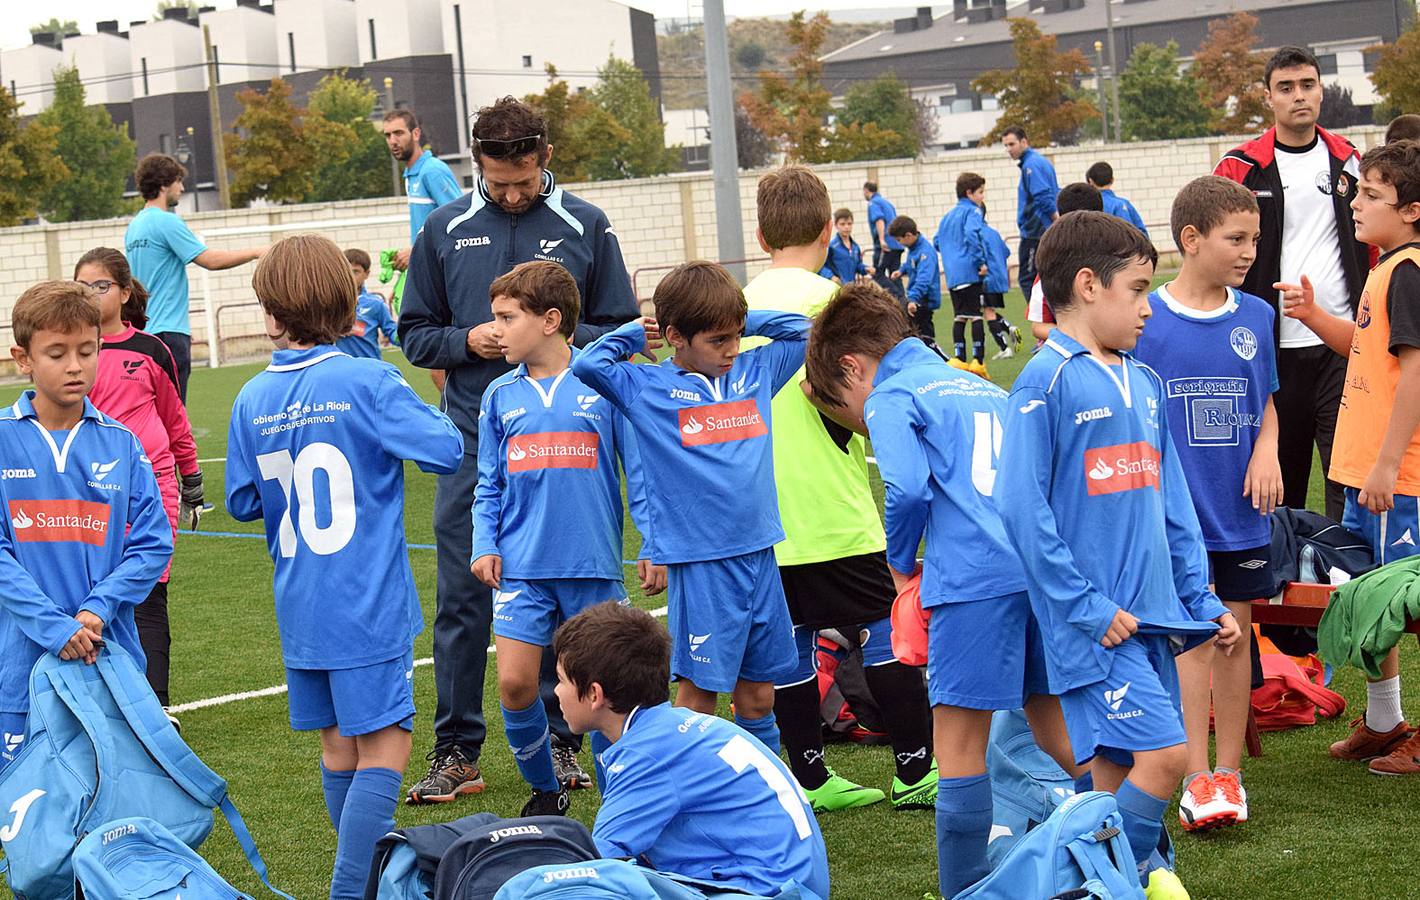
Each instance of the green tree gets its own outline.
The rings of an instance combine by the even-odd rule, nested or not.
[[[1371,79],[1376,90],[1395,114],[1420,110],[1420,21],[1416,22],[1392,44],[1372,46],[1368,51],[1379,52]]]
[[[548,140],[554,149],[553,167],[564,181],[586,180],[588,169],[596,148],[583,144],[590,134],[608,131],[604,111],[590,102],[585,93],[573,91],[565,80],[560,78],[554,66],[549,64],[546,69],[549,83],[542,93],[524,96],[524,100],[542,114],[548,126]]]
[[[1196,51],[1191,73],[1205,85],[1204,102],[1213,115],[1212,126],[1218,133],[1229,134],[1248,133],[1258,128],[1269,115],[1263,96],[1262,78],[1265,66],[1265,58],[1254,49],[1259,40],[1255,30],[1259,19],[1245,12],[1238,12],[1224,19],[1216,19],[1208,22],[1208,35]]]
[[[829,25],[828,14],[820,12],[809,20],[801,10],[792,15],[787,27],[787,36],[794,50],[788,61],[790,77],[774,72],[760,72],[758,92],[742,92],[740,99],[755,126],[777,144],[790,160],[812,163],[830,162],[828,118],[831,112],[831,95],[821,84],[822,66],[819,56]]]
[[[80,31],[77,21],[70,19],[61,20],[56,17],[52,17],[47,21],[33,25],[28,29],[31,35],[49,32],[54,35],[57,41],[62,40],[65,36]]]
[[[1192,72],[1180,73],[1177,59],[1178,43],[1171,41],[1162,47],[1143,42],[1136,47],[1120,77],[1119,92],[1124,138],[1128,140],[1157,140],[1191,138],[1209,134],[1211,116],[1202,99],[1203,85]]]
[[[232,203],[242,206],[259,197],[275,202],[300,202],[312,192],[315,155],[307,140],[301,112],[291,101],[291,87],[280,78],[273,78],[266,92],[250,89],[244,90],[236,96],[243,108],[235,123],[235,131],[225,138]]]
[[[657,105],[641,72],[632,63],[612,57],[598,70],[599,82],[591,91],[591,101],[608,115],[609,120],[626,132],[625,137],[613,144],[603,145],[590,167],[594,179],[646,177],[670,172],[678,166],[680,155],[678,150],[665,147],[664,128]]]
[[[906,84],[891,72],[867,81],[857,82],[846,92],[842,106],[838,111],[835,141],[840,147],[859,142],[866,136],[882,142],[876,149],[881,157],[915,157],[921,150],[923,128],[919,120],[924,114],[924,108],[911,98]],[[837,134],[855,126],[857,131],[851,136]],[[870,124],[876,126],[871,135],[867,128]],[[886,138],[886,132],[892,132],[893,138]]]
[[[1332,130],[1362,125],[1371,124],[1372,116],[1371,112],[1357,107],[1354,102],[1351,88],[1334,85],[1324,85],[1322,102],[1318,122],[1322,127]]]
[[[738,169],[754,169],[768,166],[773,154],[773,148],[768,137],[753,124],[742,102],[736,102],[734,109],[735,116],[734,121],[735,127]],[[709,138],[713,142],[713,133]]]
[[[0,87],[0,228],[17,225],[38,213],[38,199],[53,184],[69,176],[69,169],[57,156],[57,128],[35,121],[25,124],[20,121],[19,106],[7,89]]]
[[[77,68],[61,67],[55,70],[55,92],[52,104],[36,117],[36,123],[54,129],[57,135],[56,156],[69,172],[68,176],[51,184],[41,197],[39,207],[46,218],[59,222],[114,217],[133,211],[134,204],[123,197],[126,178],[133,169],[135,160],[135,145],[124,126],[115,124],[103,105],[85,105],[85,93]]]
[[[982,140],[983,146],[995,143],[1007,127],[1018,125],[1025,129],[1033,145],[1041,146],[1074,138],[1084,122],[1098,117],[1099,113],[1092,102],[1075,91],[1078,79],[1092,69],[1079,49],[1058,51],[1056,35],[1043,35],[1035,19],[1011,18],[1009,24],[1016,64],[1014,68],[985,72],[971,83],[972,90],[997,97],[1002,112],[994,127]]]
[[[382,133],[370,118],[377,94],[368,81],[348,78],[342,71],[323,78],[309,98],[304,124],[306,138],[315,161],[311,189],[305,198],[307,202],[348,200],[388,195],[390,188],[390,158]]]

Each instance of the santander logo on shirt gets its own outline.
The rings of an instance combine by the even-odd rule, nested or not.
[[[740,400],[678,410],[679,424],[683,446],[696,446],[737,441],[767,435],[768,429],[754,399]]]
[[[1158,451],[1149,443],[1142,441],[1087,449],[1083,455],[1083,466],[1085,473],[1088,496],[1115,493],[1149,487],[1160,490],[1160,457]]]
[[[590,469],[596,468],[599,448],[599,435],[595,432],[543,432],[509,437],[507,444],[507,464],[509,473],[552,468],[567,468]]]
[[[103,546],[107,538],[111,509],[107,504],[89,501],[63,499],[59,500],[10,500],[8,512],[15,542],[65,542],[76,541],[96,546]]]

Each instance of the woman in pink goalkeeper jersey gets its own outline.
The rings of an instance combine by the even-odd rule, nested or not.
[[[97,378],[89,396],[94,406],[131,430],[138,438],[152,464],[166,511],[175,532],[180,518],[194,528],[203,503],[202,478],[190,424],[178,392],[176,368],[170,351],[159,339],[139,329],[146,323],[146,291],[133,277],[123,253],[113,248],[94,248],[83,255],[76,266],[74,278],[92,289],[100,301],[102,342]],[[164,707],[169,704],[168,683],[170,640],[167,604],[167,586],[171,561],[146,600],[134,609],[141,644],[148,659],[147,679]],[[94,480],[101,480],[104,474],[95,469]]]

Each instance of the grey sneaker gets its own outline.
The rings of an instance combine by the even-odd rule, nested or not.
[[[581,767],[576,755],[576,749],[553,741],[552,752],[554,773],[562,785],[569,790],[588,788],[592,786],[592,779],[585,770]]]
[[[477,763],[458,747],[436,748],[426,757],[432,761],[429,772],[423,779],[410,788],[406,800],[407,804],[414,805],[451,802],[461,795],[483,792],[485,786]]]

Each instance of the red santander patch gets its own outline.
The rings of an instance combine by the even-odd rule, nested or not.
[[[695,446],[736,441],[767,435],[768,429],[755,401],[750,399],[739,400],[679,410],[679,424],[683,446]]]
[[[1083,457],[1083,466],[1087,485],[1088,495],[1093,496],[1150,487],[1160,490],[1160,457],[1158,451],[1146,441],[1087,449]]]
[[[104,545],[108,533],[111,509],[107,504],[89,501],[63,499],[59,500],[11,500],[8,505],[12,532],[16,542],[80,542],[96,546]]]
[[[517,472],[553,468],[594,469],[598,463],[599,435],[594,432],[543,432],[509,437],[507,445],[508,472]]]

